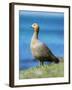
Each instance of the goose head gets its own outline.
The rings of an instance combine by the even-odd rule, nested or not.
[[[32,27],[34,30],[34,31],[38,32],[39,30],[39,25],[37,23],[33,23],[32,26]]]

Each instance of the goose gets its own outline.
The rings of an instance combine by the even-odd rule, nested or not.
[[[58,63],[59,63],[59,60],[52,52],[46,45],[47,44],[45,44],[38,39],[39,29],[39,27],[38,23],[34,23],[33,22],[32,27],[34,31],[31,41],[30,47],[31,49],[32,54],[35,59],[40,61],[40,65],[44,65],[44,62],[47,61]]]

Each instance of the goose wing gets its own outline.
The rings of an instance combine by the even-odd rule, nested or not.
[[[46,60],[50,59],[50,60],[54,58],[55,57],[49,48],[43,43],[37,43],[39,44],[35,47],[37,48],[34,48],[34,55],[37,59],[41,59]]]

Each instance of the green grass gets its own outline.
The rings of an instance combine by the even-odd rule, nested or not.
[[[22,79],[26,79],[39,78],[43,78],[56,77],[63,77],[64,75],[64,62],[63,61],[58,64],[54,64],[54,63],[46,65],[34,67],[26,70],[21,70],[19,74],[19,78]]]

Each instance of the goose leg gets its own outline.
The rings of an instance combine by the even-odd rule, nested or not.
[[[42,61],[40,61],[40,65],[44,65],[44,62]]]

